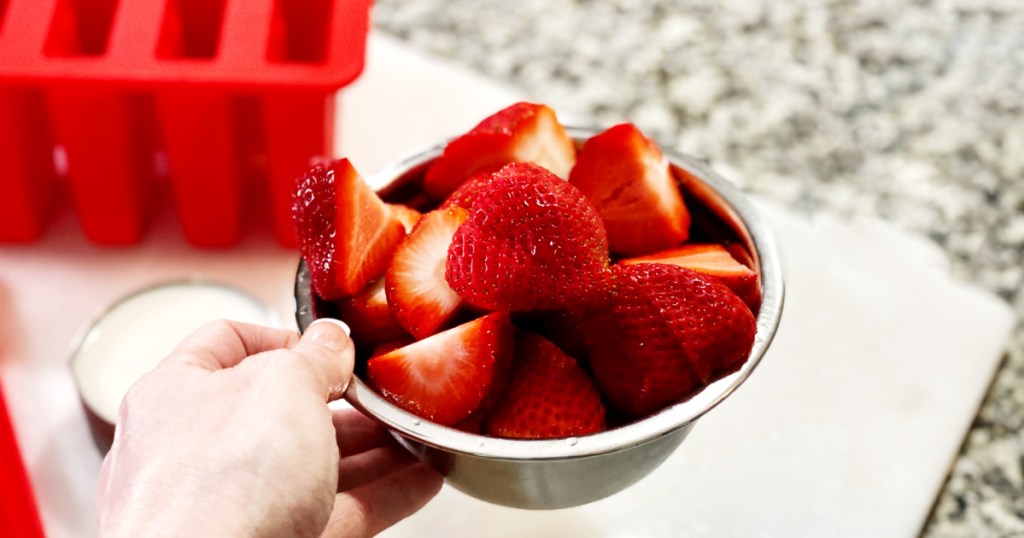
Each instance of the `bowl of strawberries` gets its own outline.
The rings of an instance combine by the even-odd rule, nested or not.
[[[743,195],[696,158],[666,153],[630,123],[600,131],[563,127],[549,106],[519,102],[492,115],[465,134],[408,155],[374,177],[375,192],[346,159],[318,165],[297,181],[293,212],[302,255],[295,286],[298,324],[302,330],[320,316],[341,319],[350,326],[357,351],[356,375],[344,396],[353,406],[386,426],[406,449],[444,474],[449,484],[473,496],[496,504],[533,509],[563,508],[595,501],[624,489],[653,471],[678,447],[698,419],[735,391],[757,366],[775,334],[782,313],[783,285],[778,257],[770,233]]]

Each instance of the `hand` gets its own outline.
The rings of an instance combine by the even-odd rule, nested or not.
[[[352,375],[354,347],[340,324],[316,322],[300,337],[293,332],[223,321],[205,325],[131,388],[120,407],[114,444],[103,462],[97,492],[102,536],[371,536],[415,512],[439,491],[441,477],[400,449],[380,426],[353,410],[332,413],[325,403],[342,395]]]

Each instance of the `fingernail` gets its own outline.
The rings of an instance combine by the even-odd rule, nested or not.
[[[333,318],[319,318],[314,320],[310,327],[317,324],[323,323],[327,323],[335,325],[343,330],[347,336],[351,336],[351,330],[349,326],[344,322],[340,320]]]
[[[351,341],[349,337],[350,331],[349,327],[344,323],[338,320],[327,318],[322,318],[313,322],[307,329],[301,338],[300,343],[308,343],[324,347],[338,352],[343,351],[351,345]]]

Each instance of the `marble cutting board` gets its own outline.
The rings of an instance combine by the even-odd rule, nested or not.
[[[877,222],[843,222],[825,217],[812,221],[760,203],[782,249],[788,287],[785,313],[775,344],[751,379],[733,396],[705,418],[668,462],[639,484],[611,498],[580,508],[548,512],[528,512],[487,505],[447,488],[426,509],[386,532],[386,536],[772,536],[914,536],[923,522],[996,367],[1014,317],[1008,307],[990,295],[951,278],[943,254],[930,243]],[[48,534],[55,537],[95,535],[95,516],[92,495],[99,466],[66,367],[67,347],[78,328],[89,316],[121,295],[147,283],[195,275],[231,282],[256,294],[290,320],[295,254],[254,240],[231,252],[194,251],[175,238],[175,225],[164,218],[141,248],[129,250],[98,249],[84,244],[71,220],[55,224],[60,231],[33,248],[0,248],[0,352],[5,390]],[[370,40],[370,64],[363,78],[342,94],[340,148],[363,172],[371,172],[408,148],[469,128],[483,116],[519,98],[515,92],[472,73],[409,50],[379,34]]]

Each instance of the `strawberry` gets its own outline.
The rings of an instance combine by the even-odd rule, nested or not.
[[[409,233],[421,217],[421,213],[417,210],[406,205],[398,204],[387,204],[395,216],[402,224],[407,234]]]
[[[482,172],[471,177],[464,182],[441,204],[440,208],[444,208],[454,206],[471,209],[475,201],[480,188],[484,184],[488,181],[494,172]]]
[[[606,430],[605,411],[599,392],[593,382],[578,364],[551,342],[536,334],[522,333],[516,342],[517,361],[512,379],[506,391],[487,419],[486,432],[495,437],[530,439],[548,439],[591,434]]]
[[[512,105],[487,118],[467,133],[451,141],[425,174],[423,186],[427,194],[437,200],[442,200],[468,178],[480,172],[492,172],[511,162],[533,162],[548,169],[559,177],[566,179],[575,161],[576,148],[573,141],[565,130],[558,122],[553,110],[544,105],[521,102]]]
[[[354,341],[360,345],[370,349],[381,343],[408,336],[406,332],[396,319],[388,303],[386,296],[384,278],[379,278],[355,295],[341,300],[337,301],[338,313],[339,317],[347,323],[351,329],[351,335]]]
[[[679,266],[663,264],[639,264],[613,267],[616,289],[608,308],[588,312],[584,320],[584,333],[590,352],[590,362],[596,382],[612,405],[634,417],[644,416],[687,397],[713,379],[738,369],[746,360],[752,347],[756,328],[754,317],[744,303],[726,287],[713,278]]]
[[[596,304],[604,300],[609,292],[607,282],[609,262],[606,237],[598,215],[586,199],[571,185],[539,166],[528,163],[513,163],[501,169],[480,187],[468,220],[455,233],[448,251],[446,278],[450,286],[470,304],[483,309],[533,310]]]
[[[501,375],[512,356],[512,328],[507,313],[493,313],[370,359],[367,363],[367,377],[370,384],[392,403],[414,414],[442,425],[450,426],[458,423],[470,416],[499,384]]]
[[[643,255],[678,245],[688,238],[690,217],[678,187],[670,171],[668,162],[658,147],[631,124],[619,124],[593,137],[583,145],[569,179],[594,205],[604,222],[612,251],[627,256]]]
[[[371,358],[386,354],[397,349],[404,347],[415,342],[412,338],[405,336],[398,339],[385,342],[380,344],[374,348],[372,353]]]
[[[387,268],[392,253],[405,234],[401,223],[361,178],[346,158],[324,165],[320,163],[299,179],[293,200],[292,211],[302,254],[308,264],[314,289],[320,297],[330,300],[357,293],[371,281],[381,276]]]
[[[676,248],[645,256],[621,260],[619,264],[630,265],[642,263],[662,263],[680,266],[715,277],[740,297],[754,313],[760,305],[761,297],[759,274],[737,261],[724,246],[716,244],[689,244]]]
[[[452,426],[453,428],[467,433],[478,434],[483,434],[484,420],[484,414],[479,412],[473,414],[468,418]]]
[[[569,355],[584,363],[588,360],[588,352],[582,330],[582,313],[574,309],[544,311],[540,313],[536,329],[538,333],[552,342]]]
[[[736,261],[751,269],[755,269],[756,264],[753,257],[746,247],[739,243],[732,242],[724,245],[725,248]]]
[[[455,230],[467,220],[468,214],[464,209],[454,207],[447,209],[433,211],[424,215],[396,250],[385,277],[387,299],[399,324],[418,339],[431,335],[455,315],[462,303],[462,298],[450,288],[445,279],[445,268],[448,250]]]

